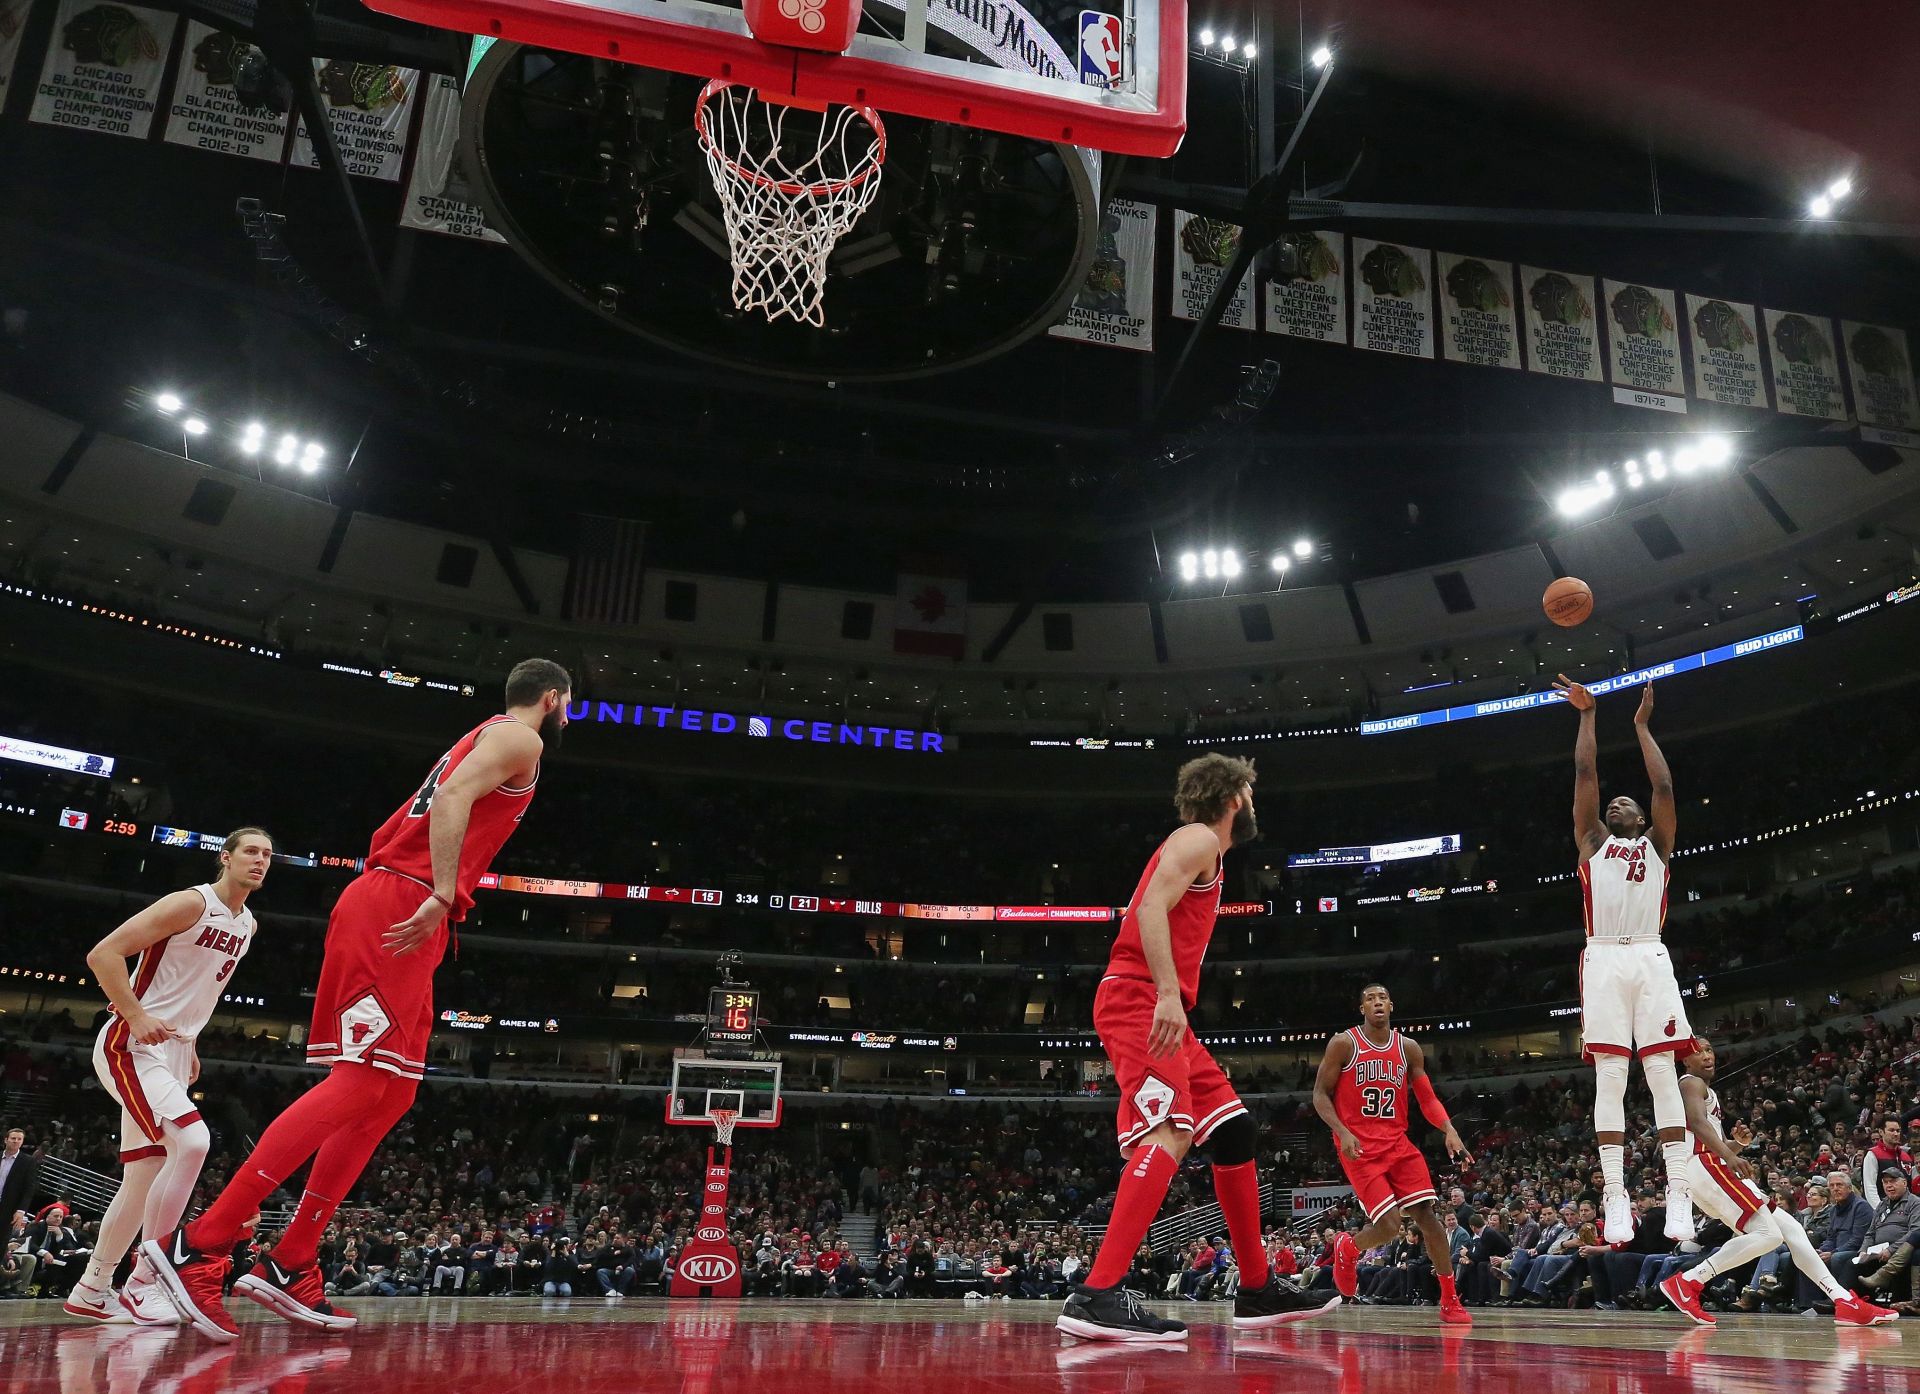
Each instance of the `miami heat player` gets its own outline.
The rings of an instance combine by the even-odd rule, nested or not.
[[[1553,684],[1580,714],[1575,753],[1576,778],[1573,817],[1587,938],[1580,966],[1584,1055],[1596,1068],[1595,1129],[1604,1177],[1604,1240],[1617,1245],[1633,1238],[1633,1216],[1624,1177],[1625,1101],[1629,1058],[1637,1051],[1652,1099],[1667,1176],[1666,1236],[1679,1242],[1691,1241],[1695,1233],[1688,1175],[1689,1147],[1674,1055],[1690,1050],[1692,1035],[1668,953],[1662,942],[1676,824],[1674,789],[1669,767],[1648,726],[1654,703],[1652,683],[1645,685],[1634,723],[1651,789],[1652,822],[1631,797],[1615,797],[1601,821],[1597,775],[1594,696],[1562,673]]]
[[[1796,1217],[1778,1209],[1753,1178],[1755,1170],[1740,1153],[1753,1138],[1745,1123],[1735,1123],[1731,1145],[1724,1131],[1718,1094],[1711,1088],[1717,1064],[1710,1043],[1701,1039],[1688,1041],[1687,1075],[1679,1081],[1694,1149],[1689,1164],[1692,1195],[1702,1210],[1730,1227],[1736,1236],[1700,1263],[1663,1281],[1659,1286],[1676,1308],[1698,1324],[1712,1326],[1716,1320],[1700,1306],[1701,1289],[1717,1275],[1734,1272],[1784,1244],[1798,1269],[1832,1301],[1836,1324],[1869,1326],[1896,1322],[1900,1314],[1850,1293],[1831,1274]]]
[[[1225,850],[1256,837],[1252,762],[1212,753],[1186,763],[1178,773],[1174,803],[1183,823],[1150,858],[1126,911],[1095,999],[1094,1021],[1119,1086],[1118,1141],[1126,1161],[1108,1229],[1086,1281],[1067,1297],[1056,1327],[1080,1338],[1125,1341],[1179,1341],[1187,1336],[1185,1323],[1154,1317],[1121,1283],[1190,1145],[1205,1146],[1241,1275],[1233,1324],[1258,1328],[1303,1319],[1338,1304],[1316,1299],[1269,1270],[1262,1241],[1253,1121],[1219,1066],[1188,1027],[1187,1014],[1196,1004],[1199,973],[1219,907]]]
[[[432,976],[448,941],[448,923],[464,919],[479,879],[523,816],[533,797],[543,752],[555,749],[566,724],[571,681],[564,667],[533,658],[514,667],[506,683],[506,711],[471,730],[432,766],[423,783],[374,835],[364,872],[344,889],[330,917],[307,1058],[331,1066],[329,1076],[283,1112],[204,1214],[182,1230],[148,1239],[142,1247],[175,1305],[195,1328],[216,1341],[231,1341],[239,1332],[221,1299],[229,1252],[266,1197],[312,1156],[314,1162],[295,1217],[273,1248],[234,1288],[289,1320],[325,1329],[349,1329],[356,1319],[327,1303],[316,1259],[317,1243],[340,1201],[348,1195],[379,1142],[410,1106],[424,1070],[432,1020]]]
[[[271,867],[273,842],[261,828],[245,826],[223,840],[216,881],[165,895],[118,926],[87,954],[87,962],[110,1004],[110,1016],[95,1042],[94,1067],[103,1087],[121,1106],[121,1183],[107,1209],[89,1265],[63,1307],[67,1313],[101,1323],[177,1324],[180,1316],[154,1282],[148,1259],[140,1257],[123,1292],[112,1291],[112,1276],[140,1233],[152,1238],[172,1231],[182,1218],[208,1152],[211,1136],[189,1094],[200,1073],[196,1042],[254,937],[257,922],[246,904]],[[126,959],[138,956],[131,976]]]
[[[1399,1234],[1403,1208],[1411,1212],[1424,1240],[1441,1292],[1440,1320],[1446,1324],[1471,1325],[1471,1318],[1456,1296],[1448,1235],[1435,1213],[1436,1193],[1425,1159],[1409,1135],[1408,1099],[1410,1094],[1429,1123],[1441,1129],[1449,1156],[1468,1164],[1472,1160],[1427,1076],[1421,1047],[1391,1027],[1391,996],[1382,984],[1368,984],[1359,999],[1363,1023],[1330,1039],[1312,1093],[1315,1110],[1334,1132],[1339,1159],[1369,1224],[1358,1235],[1338,1234],[1333,1251],[1335,1287],[1346,1298],[1356,1297],[1358,1254]]]

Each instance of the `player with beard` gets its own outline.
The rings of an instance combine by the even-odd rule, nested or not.
[[[1224,1073],[1187,1025],[1187,1014],[1196,1004],[1199,971],[1219,909],[1225,851],[1256,837],[1252,762],[1214,753],[1189,761],[1178,773],[1174,803],[1184,825],[1166,839],[1148,862],[1126,911],[1095,999],[1094,1022],[1119,1087],[1118,1141],[1125,1164],[1105,1236],[1086,1282],[1067,1296],[1057,1329],[1085,1339],[1143,1342],[1184,1340],[1186,1325],[1150,1314],[1122,1283],[1188,1149],[1196,1144],[1209,1152],[1216,1196],[1224,1214],[1241,1277],[1233,1314],[1236,1328],[1260,1328],[1305,1319],[1339,1304],[1340,1299],[1314,1297],[1269,1270],[1261,1234],[1254,1122]]]
[[[506,682],[504,714],[489,718],[457,741],[373,838],[363,873],[344,889],[330,917],[307,1054],[309,1061],[330,1066],[329,1076],[281,1113],[203,1216],[177,1231],[150,1239],[141,1247],[176,1306],[195,1328],[216,1341],[232,1341],[239,1330],[221,1301],[229,1254],[268,1196],[311,1157],[314,1161],[296,1214],[277,1243],[234,1287],[288,1320],[330,1330],[351,1328],[356,1319],[327,1302],[316,1258],[318,1241],[339,1203],[348,1195],[379,1142],[409,1109],[424,1069],[433,1016],[432,977],[448,943],[449,925],[464,918],[479,880],[524,815],[535,790],[543,755],[559,748],[572,684],[564,667],[532,658],[515,666]]]

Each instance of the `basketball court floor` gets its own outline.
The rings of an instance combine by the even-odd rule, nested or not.
[[[1160,1389],[1257,1394],[1324,1390],[1331,1394],[1740,1394],[1912,1390],[1920,1387],[1920,1325],[1838,1330],[1828,1321],[1779,1317],[1723,1318],[1717,1329],[1693,1328],[1680,1318],[1609,1313],[1484,1313],[1468,1333],[1442,1332],[1431,1309],[1350,1308],[1305,1325],[1258,1333],[1235,1333],[1225,1306],[1186,1306],[1178,1313],[1194,1327],[1185,1345],[1147,1348],[1073,1341],[1053,1330],[1053,1303],[967,1305],[951,1302],[695,1302],[509,1299],[385,1299],[357,1304],[358,1329],[341,1338],[292,1328],[239,1301],[233,1305],[244,1332],[236,1343],[218,1347],[187,1330],[83,1327],[63,1320],[52,1302],[0,1304],[0,1386],[9,1394],[330,1394],[377,1389],[586,1394],[662,1390],[685,1394],[819,1390],[826,1394],[1128,1394]]]

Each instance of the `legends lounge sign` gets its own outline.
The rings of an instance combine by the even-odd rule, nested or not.
[[[578,702],[569,705],[568,721],[641,726],[681,732],[823,744],[861,746],[915,753],[944,753],[944,733],[915,729],[796,718],[784,719],[767,716],[636,703]]]

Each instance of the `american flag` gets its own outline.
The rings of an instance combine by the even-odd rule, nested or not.
[[[569,568],[563,617],[568,620],[617,625],[631,625],[640,620],[646,522],[601,515],[578,514],[578,538]]]

